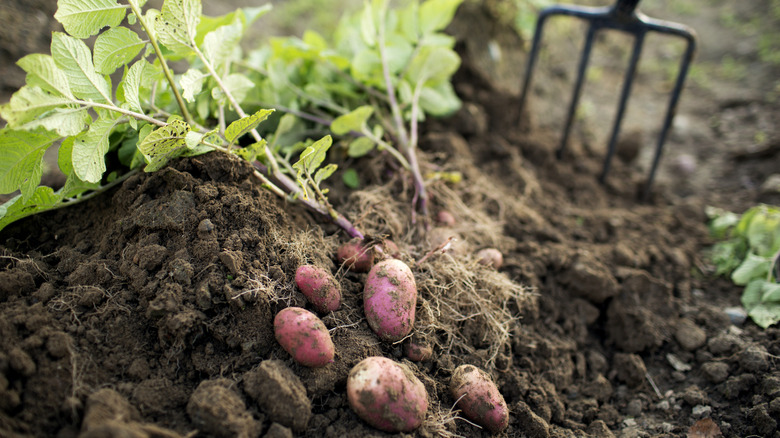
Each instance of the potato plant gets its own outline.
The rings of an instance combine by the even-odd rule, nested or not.
[[[745,287],[741,300],[744,307],[753,321],[763,329],[780,322],[780,207],[767,205],[758,205],[749,209],[740,215],[712,208],[708,209],[708,214],[711,218],[710,229],[712,236],[720,241],[712,247],[712,259],[718,275],[729,275],[734,284]]]
[[[450,20],[461,0],[429,0],[394,11],[386,1],[368,1],[362,15],[342,22],[333,44],[311,31],[302,38],[275,39],[247,55],[239,43],[250,25],[269,11],[270,6],[240,9],[217,18],[202,15],[200,0],[165,0],[160,10],[145,7],[146,0],[59,0],[55,16],[66,30],[52,35],[51,54],[30,54],[17,62],[27,73],[27,82],[0,111],[7,124],[0,132],[0,194],[19,193],[0,207],[0,229],[12,222],[35,213],[78,203],[115,186],[142,169],[149,172],[162,168],[173,158],[217,151],[238,155],[255,165],[257,181],[277,195],[300,204],[334,221],[352,237],[362,239],[364,235],[330,205],[323,182],[336,172],[336,164],[324,164],[333,141],[326,127],[348,143],[348,154],[357,158],[376,148],[390,152],[414,177],[416,205],[426,212],[425,184],[414,153],[418,139],[418,123],[426,113],[437,115],[453,111],[460,105],[448,80],[459,64],[452,38],[439,33]],[[44,151],[58,147],[58,169],[67,177],[64,186],[56,190],[41,184]],[[174,73],[168,63],[187,66],[181,74]],[[313,125],[321,127],[318,137],[309,138]]]

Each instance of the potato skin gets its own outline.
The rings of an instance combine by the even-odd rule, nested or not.
[[[402,261],[395,259],[389,259],[378,263],[370,270],[364,288],[364,313],[371,328],[381,339],[391,342],[401,340],[411,332],[414,323],[417,298],[417,291],[414,277],[409,267]]]
[[[508,426],[509,412],[505,401],[495,384],[487,373],[473,365],[461,365],[453,372],[450,383],[450,393],[455,400],[459,400],[457,405],[468,419],[494,433],[499,433]]]
[[[279,311],[274,320],[274,330],[275,336],[280,345],[291,355],[296,362],[308,367],[322,367],[334,361],[335,348],[325,324],[314,314],[305,309],[297,307],[289,307]]]
[[[428,396],[423,384],[406,365],[398,363],[384,357],[368,357],[360,362],[350,371],[347,381],[347,393],[349,404],[358,416],[375,428],[392,433],[412,431],[421,425],[428,408]]]
[[[498,250],[494,248],[486,248],[477,252],[476,256],[480,264],[493,267],[495,269],[499,269],[503,264],[503,257],[502,253]]]
[[[342,264],[348,269],[354,272],[363,273],[369,271],[374,263],[374,252],[369,248],[364,247],[359,241],[353,240],[340,246],[337,251],[337,261]]]
[[[341,302],[341,292],[339,284],[329,271],[313,265],[302,265],[296,270],[295,281],[297,286],[316,310],[321,313],[327,313],[337,310]]]

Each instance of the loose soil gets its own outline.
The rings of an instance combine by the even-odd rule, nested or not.
[[[706,427],[714,425],[726,437],[777,437],[780,414],[780,329],[761,330],[725,311],[739,304],[740,289],[713,275],[702,250],[709,244],[704,207],[709,204],[738,209],[757,202],[776,200],[776,193],[758,188],[780,165],[777,103],[718,99],[693,86],[685,97],[709,108],[686,113],[689,129],[679,128],[667,148],[687,147],[703,158],[715,150],[717,164],[697,169],[707,175],[682,179],[673,172],[660,180],[649,203],[636,200],[646,175],[640,158],[616,160],[605,185],[597,182],[603,159],[590,130],[581,128],[561,161],[554,156],[559,133],[544,124],[543,97],[537,97],[531,119],[517,113],[517,97],[477,61],[480,34],[460,44],[465,62],[455,81],[465,107],[450,119],[428,122],[422,144],[425,172],[462,172],[462,183],[432,180],[433,215],[445,209],[457,220],[453,226],[409,218],[411,181],[382,155],[357,163],[363,185],[357,192],[334,185],[332,201],[377,244],[390,237],[400,248],[400,258],[412,266],[420,294],[414,340],[434,347],[432,359],[414,363],[404,358],[402,344],[382,343],[371,331],[361,312],[364,274],[352,273],[334,261],[336,247],[347,239],[338,229],[263,191],[246,163],[217,153],[179,160],[160,172],[136,175],[113,191],[73,207],[29,218],[2,231],[0,242],[0,436],[267,437],[302,436],[354,437],[387,435],[363,423],[348,406],[345,388],[348,371],[364,357],[379,355],[405,362],[425,385],[432,403],[429,415],[414,437],[491,435],[456,417],[447,387],[452,370],[466,362],[490,372],[512,412],[506,437],[720,436]],[[336,362],[318,370],[297,365],[273,338],[273,316],[285,306],[308,306],[293,282],[296,268],[304,262],[324,267],[335,273],[344,294],[341,309],[323,317],[336,345]],[[505,255],[499,271],[478,263],[475,252],[493,246]],[[769,139],[761,149],[733,151],[761,123]],[[415,263],[452,235],[457,238],[451,250]]]

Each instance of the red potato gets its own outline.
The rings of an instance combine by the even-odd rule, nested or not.
[[[378,263],[370,270],[364,288],[364,312],[371,329],[383,340],[393,342],[401,340],[411,332],[414,323],[417,298],[417,291],[414,277],[409,267],[402,261],[395,259],[389,259]]]
[[[428,408],[428,396],[423,384],[406,365],[398,363],[384,357],[368,357],[360,362],[350,371],[347,382],[347,393],[349,404],[358,416],[375,428],[392,433],[412,431],[421,425]]]
[[[384,239],[380,244],[376,245],[375,249],[381,254],[381,258],[400,258],[400,250],[396,244],[392,240]]]
[[[329,271],[313,265],[302,265],[296,270],[295,279],[296,284],[307,299],[318,312],[323,313],[328,313],[339,308],[341,301],[341,292],[339,284]]]
[[[289,307],[279,311],[274,320],[274,330],[275,336],[280,345],[291,355],[296,362],[308,367],[323,367],[334,361],[335,348],[325,324],[314,314],[305,309],[297,307]]]
[[[453,372],[450,383],[450,393],[455,400],[459,400],[457,405],[468,419],[494,433],[499,433],[508,426],[509,412],[505,401],[495,384],[487,373],[473,365],[461,365]]]
[[[413,341],[409,341],[404,344],[404,353],[406,357],[410,360],[414,362],[418,362],[425,361],[431,358],[433,354],[432,348],[428,345]]]
[[[495,269],[499,269],[503,264],[503,257],[500,251],[494,248],[486,248],[478,251],[476,255],[480,264],[488,266],[491,266]]]
[[[457,222],[454,216],[448,211],[444,210],[439,211],[436,217],[436,221],[440,224],[444,226],[450,227],[454,226]]]
[[[353,240],[340,246],[337,251],[337,258],[338,262],[345,265],[350,271],[362,273],[369,271],[374,263],[374,254],[372,250],[363,246],[359,241]]]

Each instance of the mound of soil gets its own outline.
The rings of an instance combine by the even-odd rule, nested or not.
[[[371,331],[361,311],[365,275],[349,272],[334,261],[335,248],[346,239],[332,224],[320,223],[299,206],[288,205],[260,188],[248,163],[217,153],[179,160],[160,172],[135,175],[113,191],[70,208],[31,217],[2,231],[0,243],[0,436],[267,437],[301,436],[356,437],[386,435],[362,422],[348,406],[345,387],[348,371],[364,357],[381,355],[406,363],[425,385],[432,407],[416,437],[491,435],[452,414],[453,399],[446,388],[454,368],[469,363],[490,372],[512,412],[505,436],[532,437],[756,436],[777,437],[780,412],[780,329],[761,330],[725,310],[738,304],[740,289],[711,276],[700,255],[707,238],[704,195],[679,198],[660,188],[648,204],[636,200],[645,177],[629,164],[616,161],[605,185],[596,182],[603,160],[576,138],[562,161],[555,157],[558,135],[520,118],[516,97],[496,86],[466,53],[456,84],[464,108],[451,119],[427,123],[422,149],[425,172],[461,172],[463,182],[431,181],[433,212],[448,211],[456,223],[410,222],[410,180],[378,154],[359,171],[364,187],[356,192],[333,186],[332,201],[376,243],[390,237],[400,247],[400,258],[412,266],[420,294],[414,339],[434,347],[432,359],[416,363],[404,358],[402,344],[382,343]],[[306,262],[334,271],[345,297],[339,310],[323,317],[336,345],[336,362],[318,370],[297,365],[274,339],[272,320],[280,308],[308,305],[294,283],[295,269]],[[475,252],[488,246],[501,250],[505,262],[499,270],[479,264]],[[450,237],[456,238],[448,253],[430,253]],[[734,161],[737,173],[755,161]]]

